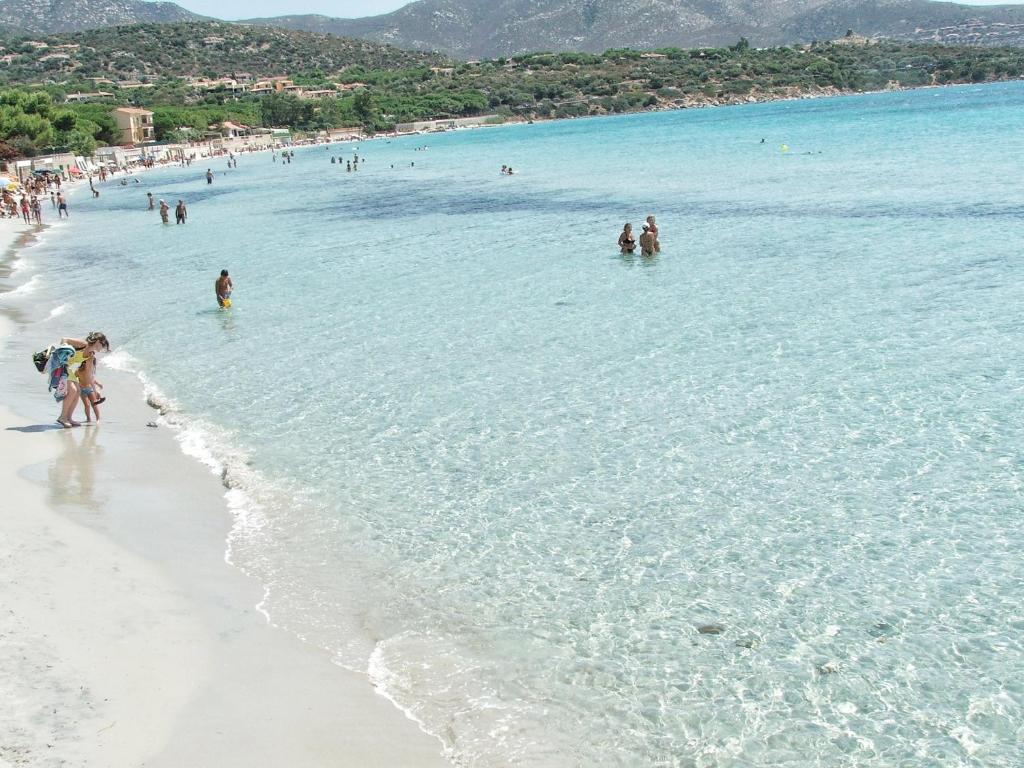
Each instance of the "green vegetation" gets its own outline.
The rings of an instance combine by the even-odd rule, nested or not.
[[[926,85],[1012,79],[1024,76],[1024,49],[923,44],[892,41],[868,43],[851,35],[838,42],[756,50],[744,38],[724,49],[610,50],[604,53],[538,53],[475,63],[448,61],[436,55],[402,51],[372,43],[296,31],[220,23],[188,23],[99,30],[33,39],[0,36],[9,64],[0,70],[0,83],[50,95],[49,110],[73,115],[47,130],[39,108],[26,103],[18,117],[4,117],[2,140],[27,151],[56,143],[87,149],[90,141],[109,142],[116,140],[109,109],[119,103],[152,108],[158,141],[197,137],[224,119],[249,125],[312,131],[356,124],[370,130],[388,130],[398,123],[489,114],[526,119],[592,115]],[[255,97],[234,80],[249,82],[275,75],[288,77],[297,88]],[[58,107],[69,93],[109,92],[102,102]]]
[[[213,22],[190,23],[133,25],[30,38],[0,34],[0,43],[13,58],[0,72],[0,83],[66,81],[93,89],[93,78],[154,83],[160,80],[189,77],[218,77],[244,71],[260,77],[305,72],[333,73],[355,65],[371,68],[401,67],[441,62],[441,56],[407,51],[371,42],[276,28]]]
[[[67,148],[78,154],[92,154],[97,145],[97,139],[109,142],[113,137],[114,124],[107,108],[101,113],[56,106],[48,92],[29,92],[13,89],[0,92],[0,159],[8,160],[20,156],[30,156],[57,148]]]

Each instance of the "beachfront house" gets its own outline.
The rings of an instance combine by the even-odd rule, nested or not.
[[[238,124],[228,121],[224,121],[219,127],[221,136],[225,138],[241,138],[253,135],[250,127],[242,124]]]
[[[117,126],[120,132],[120,144],[139,144],[155,141],[153,118],[153,112],[145,109],[130,107],[121,107],[112,111]]]

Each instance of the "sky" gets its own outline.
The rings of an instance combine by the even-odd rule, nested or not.
[[[344,18],[354,18],[376,15],[393,11],[407,4],[411,0],[176,0],[177,4],[196,13],[224,19],[231,19],[304,14],[316,14]],[[959,0],[967,4],[982,5],[1006,4],[1007,0]],[[1017,0],[1017,4],[1024,3],[1024,0]]]

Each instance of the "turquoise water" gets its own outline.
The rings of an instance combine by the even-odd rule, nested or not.
[[[369,672],[382,691],[444,741],[454,762],[474,766],[1018,766],[1024,764],[1024,584],[1022,371],[1024,84],[1009,84],[519,126],[363,143],[358,174],[328,162],[352,147],[300,149],[291,165],[246,155],[207,187],[203,164],[141,176],[141,185],[105,184],[100,199],[73,198],[73,221],[30,252],[40,290],[67,309],[60,323],[105,329],[127,363],[170,401],[186,449],[225,470],[236,521],[228,556],[268,586],[262,608],[272,621],[329,650],[344,665]],[[649,212],[658,215],[664,252],[653,260],[618,255],[615,240],[625,220],[638,227]],[[163,227],[145,205],[145,192],[190,204],[188,225]],[[235,308],[216,312],[212,282],[222,267],[236,279]]]

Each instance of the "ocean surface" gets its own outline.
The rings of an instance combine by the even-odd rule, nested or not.
[[[22,291],[54,309],[53,332],[106,331],[117,353],[101,365],[132,368],[169,409],[184,448],[224,474],[234,520],[227,557],[267,586],[261,608],[272,622],[328,650],[344,666],[368,672],[382,692],[444,742],[454,763],[464,766],[903,767],[1024,766],[1024,414],[1024,261],[1024,84],[1015,83],[513,126],[361,143],[357,173],[329,160],[351,157],[355,144],[298,149],[291,165],[265,154],[239,156],[237,170],[218,159],[113,181],[71,197],[72,226],[53,228],[25,256]],[[619,255],[615,240],[627,220],[637,229],[649,213],[658,216],[663,253],[653,259]],[[187,226],[162,226],[145,192],[190,206]],[[234,309],[218,311],[212,284],[223,267],[235,280]]]

